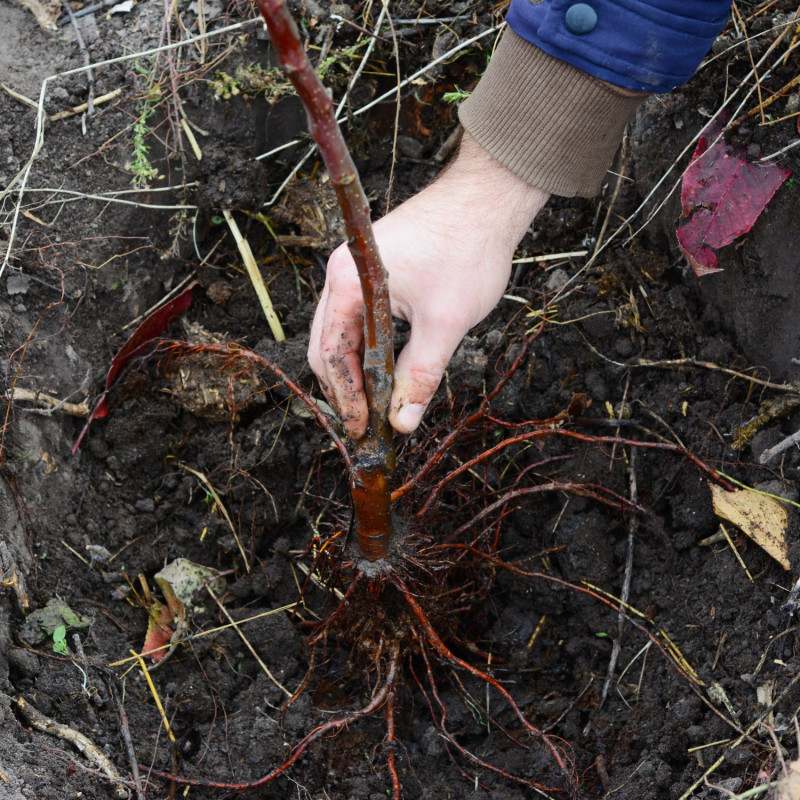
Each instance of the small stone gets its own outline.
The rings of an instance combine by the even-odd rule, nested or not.
[[[210,300],[217,305],[225,305],[229,300],[233,293],[233,289],[230,283],[224,280],[216,280],[209,285],[206,292]]]
[[[403,156],[416,159],[423,159],[424,145],[415,138],[407,136],[398,136],[397,141],[397,145],[398,149]]]
[[[332,4],[330,8],[330,13],[351,21],[354,19],[354,11],[350,4]]]
[[[546,284],[546,288],[551,292],[555,292],[562,288],[568,281],[570,277],[569,273],[565,269],[557,268],[552,271],[548,277]]]
[[[616,354],[623,358],[629,358],[633,352],[633,343],[628,339],[624,338],[620,338],[615,341],[614,347]]]
[[[12,274],[8,276],[7,285],[7,291],[9,295],[16,295],[20,294],[24,295],[28,292],[30,285],[30,279],[28,276],[21,274]]]

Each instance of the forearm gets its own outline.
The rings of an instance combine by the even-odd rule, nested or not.
[[[530,225],[533,219],[549,198],[549,192],[517,175],[502,164],[468,132],[464,132],[457,154],[437,180],[422,191],[432,208],[439,208],[450,217],[436,222],[450,229],[461,224],[478,225],[487,231],[487,238],[505,243],[512,253]],[[453,219],[454,201],[463,211],[458,219]]]

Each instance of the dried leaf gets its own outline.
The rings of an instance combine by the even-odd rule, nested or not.
[[[149,654],[152,659],[157,662],[162,660],[171,654],[182,637],[186,626],[186,614],[184,604],[176,595],[168,580],[156,577],[156,580],[164,595],[166,602],[166,606],[157,600],[149,610],[148,628],[143,647],[143,654]],[[171,646],[167,649],[161,649],[167,645]]]
[[[162,660],[170,653],[173,648],[163,649],[172,642],[175,631],[172,626],[173,616],[168,607],[157,600],[149,610],[148,627],[142,651],[144,655],[150,655],[153,661],[157,662]]]
[[[213,581],[221,592],[224,588],[224,579],[218,578],[214,581],[217,572],[213,569],[196,564],[184,558],[178,558],[168,564],[154,576],[156,582],[164,596],[166,604],[155,600],[149,611],[149,622],[143,652],[157,662],[161,661],[171,654],[182,639],[187,628],[187,607],[191,607],[191,600],[196,591],[207,582]]]
[[[108,413],[107,400],[108,393],[120,372],[130,359],[142,352],[145,346],[164,331],[174,318],[189,308],[193,299],[192,289],[199,282],[193,281],[186,289],[146,317],[114,356],[106,378],[106,386],[100,398],[88,418],[72,449],[72,454],[75,454],[93,419],[106,417]]]
[[[173,593],[177,601],[184,606],[190,606],[193,595],[207,582],[212,582],[216,584],[214,588],[222,591],[224,587],[224,579],[213,580],[217,574],[216,570],[196,564],[184,558],[178,558],[168,564],[154,576],[157,583],[164,593],[169,604],[169,596],[167,592]]]
[[[789,170],[775,165],[760,165],[747,161],[745,150],[734,148],[721,139],[712,144],[722,129],[717,125],[711,127],[699,140],[691,163],[683,177],[681,195],[682,215],[690,218],[688,223],[677,230],[678,241],[698,277],[719,270],[715,249],[731,243],[738,237],[749,231],[773,195],[790,174]]]
[[[56,598],[51,598],[44,607],[29,614],[19,633],[20,637],[29,644],[36,645],[50,637],[56,629],[63,625],[65,629],[83,629],[90,626],[91,620],[84,616],[76,613],[64,602]]]
[[[727,491],[716,485],[710,484],[714,510],[717,515],[737,526],[786,569],[791,569],[788,557],[788,545],[785,537],[788,524],[788,515],[784,506],[774,498],[747,489]]]

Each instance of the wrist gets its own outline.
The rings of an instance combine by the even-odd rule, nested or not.
[[[466,226],[473,225],[485,235],[491,235],[497,244],[506,244],[512,253],[539,211],[546,203],[550,195],[520,178],[491,156],[469,133],[465,132],[457,154],[440,176],[426,191],[440,196],[443,209],[450,209],[451,222],[462,221]],[[458,220],[452,220],[454,203],[457,207]]]

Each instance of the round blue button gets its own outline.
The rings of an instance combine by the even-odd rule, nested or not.
[[[585,3],[576,3],[568,8],[565,15],[565,23],[567,28],[571,33],[579,35],[589,33],[596,27],[597,21],[597,13],[591,6]]]

